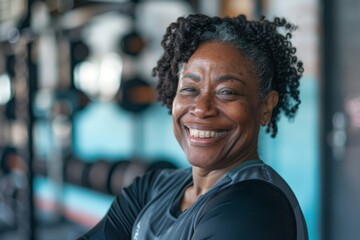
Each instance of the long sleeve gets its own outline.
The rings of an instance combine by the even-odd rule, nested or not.
[[[148,201],[151,196],[149,196],[149,189],[154,181],[155,177],[155,172],[151,172],[142,177],[138,177],[129,187],[123,189],[113,202],[109,210],[102,220],[98,224],[85,234],[77,239],[80,240],[127,240],[131,239],[131,234],[133,225],[138,215]]]

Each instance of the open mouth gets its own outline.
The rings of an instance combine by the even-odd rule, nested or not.
[[[220,131],[208,130],[204,130],[194,129],[186,127],[187,131],[188,129],[189,134],[191,137],[200,138],[216,138],[220,137],[224,135],[229,131],[225,130]]]

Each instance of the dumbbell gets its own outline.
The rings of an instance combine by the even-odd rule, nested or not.
[[[169,161],[164,159],[151,162],[135,159],[126,161],[122,161],[115,164],[110,172],[109,179],[108,188],[109,193],[115,195],[119,194],[122,188],[129,186],[133,181],[136,177],[144,175],[147,171],[158,170],[167,168],[168,169],[175,169],[178,167]]]
[[[65,158],[64,165],[64,177],[65,181],[79,186],[84,186],[85,180],[85,175],[89,168],[89,164],[73,156],[66,159]]]
[[[26,163],[25,163],[23,158],[19,155],[16,148],[7,146],[4,149],[0,150],[0,168],[2,172],[6,174],[10,172],[16,170],[20,171],[19,170],[23,172],[26,171]]]
[[[90,163],[88,170],[86,173],[85,178],[85,187],[98,191],[105,193],[109,193],[108,188],[108,183],[111,169],[112,165],[110,161],[106,161],[106,160],[101,159],[94,162]]]

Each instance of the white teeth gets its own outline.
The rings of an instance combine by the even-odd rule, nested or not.
[[[225,134],[227,132],[225,131],[206,131],[195,129],[189,129],[190,135],[190,136],[200,138],[213,138],[221,136]]]
[[[198,134],[200,138],[205,138],[206,132],[202,131],[200,131],[199,134]]]

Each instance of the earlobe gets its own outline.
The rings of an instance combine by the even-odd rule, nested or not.
[[[261,123],[262,126],[265,126],[270,122],[266,120],[262,120]]]
[[[271,91],[265,98],[263,102],[263,111],[261,121],[261,125],[264,126],[265,126],[270,122],[272,114],[273,109],[274,109],[278,102],[278,93],[275,91]]]

